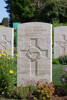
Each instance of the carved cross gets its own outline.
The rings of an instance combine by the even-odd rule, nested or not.
[[[1,40],[0,46],[3,48],[0,49],[6,49],[8,44],[12,42],[10,40],[8,41],[5,34],[4,36],[3,34],[2,38],[2,42]]]
[[[63,41],[56,41],[57,45],[58,43],[62,48],[63,46],[64,51],[64,55],[66,53],[67,41],[66,36],[65,35],[61,35],[63,36]]]
[[[29,45],[29,49],[27,50],[20,50],[21,52],[25,52],[25,56],[30,60],[30,80],[31,78],[32,72],[32,68],[31,68],[33,61],[35,64],[35,75],[39,74],[38,73],[37,71],[38,61],[41,57],[43,54],[41,53],[44,53],[47,58],[48,56],[48,50],[47,49],[43,50],[39,47],[37,41],[38,43],[38,39],[36,38],[31,38],[30,41]],[[21,54],[21,56],[22,56],[22,55]]]

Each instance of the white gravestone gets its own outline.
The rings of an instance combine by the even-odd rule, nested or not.
[[[48,82],[51,82],[52,80],[52,26],[51,24],[36,22],[31,22],[29,23],[19,24],[18,29],[18,46],[17,50],[19,57],[18,55],[17,62],[18,62],[17,67],[17,86],[19,86],[23,85],[23,86],[28,84],[28,82],[33,80],[33,81],[37,82],[35,81],[47,79]]]
[[[67,26],[62,26],[58,27],[55,27],[54,30],[54,58],[59,58],[60,56],[67,55]]]
[[[7,54],[11,56],[13,56],[14,50],[14,29],[12,28],[7,27],[3,27],[1,28],[0,29],[0,50],[4,51],[6,49],[7,50]]]

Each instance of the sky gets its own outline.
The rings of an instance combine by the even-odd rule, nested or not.
[[[0,0],[0,23],[1,23],[3,18],[6,17],[10,18],[9,17],[9,14],[7,13],[6,8],[4,8],[6,5],[4,1],[5,0]]]

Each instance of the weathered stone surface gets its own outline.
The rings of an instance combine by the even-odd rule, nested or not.
[[[0,27],[0,49],[3,51],[5,48],[7,50],[7,54],[11,55],[12,56],[13,56],[14,48],[14,32],[13,28],[6,27],[2,27],[1,29]]]
[[[18,29],[18,47],[17,51],[19,56],[18,55],[17,62],[18,60],[17,69],[17,86],[19,86],[23,85],[23,86],[28,84],[29,81],[35,81],[35,82],[39,80],[46,79],[50,82],[51,80],[52,82],[52,26],[51,24],[36,22],[31,22],[29,23],[19,24]]]
[[[58,58],[59,57],[67,54],[67,26],[62,26],[58,27],[55,27],[54,30],[54,58]]]

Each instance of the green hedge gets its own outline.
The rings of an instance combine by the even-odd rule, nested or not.
[[[67,55],[63,56],[62,55],[59,59],[59,62],[64,65],[67,65]]]

